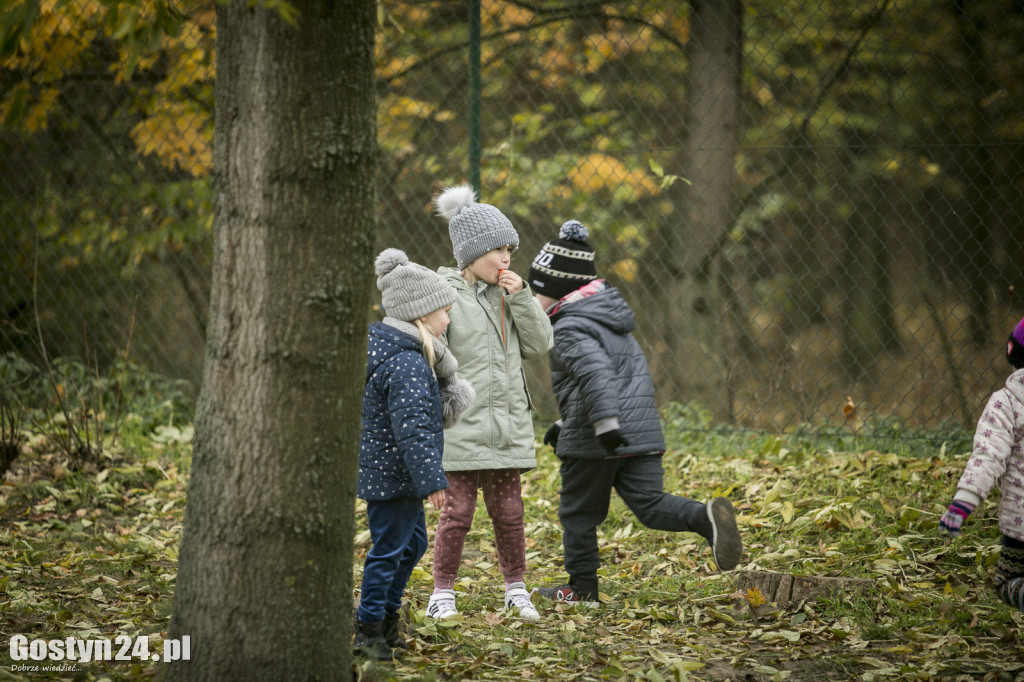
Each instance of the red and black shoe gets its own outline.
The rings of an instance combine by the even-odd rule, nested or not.
[[[555,587],[538,588],[538,593],[543,597],[561,603],[580,607],[595,608],[599,607],[600,603],[598,595],[596,591],[582,591],[576,590],[572,585],[566,584],[561,586]]]

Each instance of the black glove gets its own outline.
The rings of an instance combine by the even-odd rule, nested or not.
[[[618,429],[614,429],[597,435],[597,438],[601,445],[609,452],[614,452],[616,448],[624,445],[628,445],[628,441],[626,441]]]
[[[543,438],[543,445],[550,445],[554,450],[556,447],[557,441],[562,427],[559,424],[555,423],[548,429]]]

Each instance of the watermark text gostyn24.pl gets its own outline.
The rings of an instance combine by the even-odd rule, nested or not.
[[[13,635],[9,644],[9,653],[12,660],[18,662],[26,661],[73,662],[87,663],[97,661],[163,661],[190,660],[191,648],[190,637],[163,640],[162,652],[150,651],[148,636],[142,635],[135,637],[120,635],[112,639],[104,638],[83,639],[72,637],[61,639],[30,639],[24,635]]]

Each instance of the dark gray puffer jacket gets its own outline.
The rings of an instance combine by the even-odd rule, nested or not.
[[[653,383],[644,353],[631,333],[635,326],[634,314],[618,290],[595,281],[599,291],[589,296],[569,301],[563,300],[552,314],[554,345],[549,354],[553,389],[558,402],[562,425],[555,450],[559,457],[596,458],[664,452],[665,444],[655,400]],[[613,453],[606,451],[595,437],[594,423],[617,417],[620,432],[627,442]]]

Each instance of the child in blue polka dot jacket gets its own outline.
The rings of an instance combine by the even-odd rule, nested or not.
[[[410,575],[428,546],[423,499],[427,499],[436,510],[444,506],[448,484],[442,464],[443,429],[455,424],[476,396],[471,385],[457,376],[457,360],[439,339],[449,324],[449,313],[457,293],[439,274],[413,262],[399,249],[385,249],[375,261],[378,284],[386,317],[370,326],[363,403],[358,475],[358,497],[365,500],[372,545],[365,558],[354,646],[356,654],[390,661],[406,646],[399,633],[399,610]]]
[[[991,395],[979,421],[974,438],[972,454],[960,479],[952,501],[939,523],[940,530],[950,537],[958,536],[964,521],[997,484],[1000,489],[998,519],[1002,547],[993,578],[993,585],[1001,601],[1024,612],[1024,318],[1011,333],[1007,342],[1006,357],[1014,369],[1007,379],[1004,386]]]

